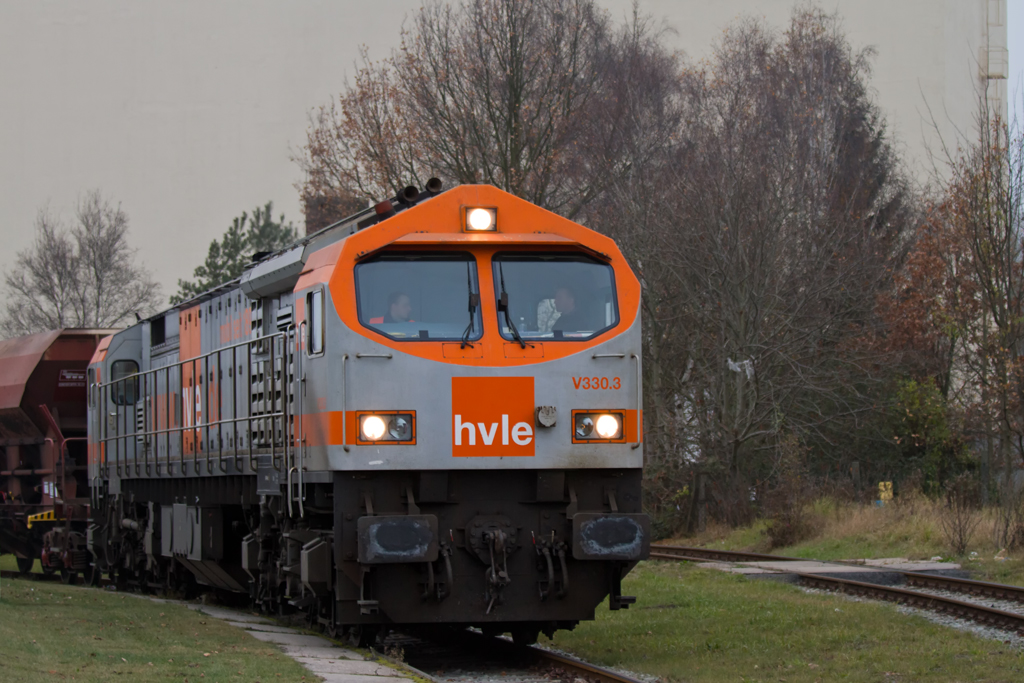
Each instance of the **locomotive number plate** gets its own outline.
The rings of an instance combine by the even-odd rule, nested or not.
[[[619,390],[621,387],[621,378],[617,377],[571,377],[575,390]]]

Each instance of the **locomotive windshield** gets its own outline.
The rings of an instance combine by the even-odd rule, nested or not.
[[[444,255],[424,254],[385,254],[357,265],[355,272],[359,318],[363,325],[397,340],[478,340],[482,332],[479,305],[474,305],[471,313],[471,294],[479,301],[476,262],[469,254]]]
[[[571,340],[576,341],[589,339],[618,323],[613,271],[610,266],[582,255],[532,255],[497,255],[493,261],[495,289],[499,300],[503,291],[507,294],[509,318],[521,337],[527,339]],[[515,334],[503,312],[499,310],[499,327],[505,339],[515,339]]]

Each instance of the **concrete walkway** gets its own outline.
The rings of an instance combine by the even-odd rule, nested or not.
[[[294,629],[278,625],[265,618],[222,607],[190,604],[190,608],[245,630],[256,639],[273,643],[311,672],[328,683],[408,683],[410,678],[403,672],[367,659],[354,650],[338,647],[325,638],[304,634]]]
[[[724,562],[701,562],[697,566],[743,575],[749,578],[763,578],[787,581],[796,581],[796,573],[811,574],[820,574],[826,576],[888,585],[903,582],[902,572],[915,572],[966,577],[966,573],[959,564],[931,561],[911,561],[904,558],[888,558],[873,560],[853,560],[840,563],[821,562],[812,560],[800,561],[754,561],[730,563]]]

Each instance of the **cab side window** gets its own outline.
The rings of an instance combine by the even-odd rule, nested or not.
[[[307,335],[306,344],[307,354],[312,356],[321,354],[324,350],[324,292],[321,288],[306,294],[306,309]]]
[[[111,397],[115,405],[132,405],[136,403],[138,395],[138,377],[132,377],[139,372],[138,363],[132,360],[119,360],[113,362],[111,366]]]

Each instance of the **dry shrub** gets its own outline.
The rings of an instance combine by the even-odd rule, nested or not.
[[[943,505],[940,510],[939,522],[948,546],[953,554],[959,556],[964,555],[976,529],[981,520],[979,488],[977,480],[968,473],[963,473],[951,481],[947,486]]]
[[[1024,491],[1013,490],[1007,491],[1004,484],[1000,502],[995,511],[995,521],[993,539],[997,549],[1015,549],[1024,547]]]
[[[786,435],[779,445],[779,475],[775,487],[769,490],[766,496],[766,506],[769,513],[765,531],[771,549],[790,546],[813,537],[822,526],[822,521],[812,510],[812,496],[814,492],[807,473],[805,463],[806,450],[794,435]]]
[[[856,503],[847,505],[837,506],[835,514],[827,518],[823,533],[831,538],[865,537],[872,533],[878,531],[887,521],[892,511],[872,505]]]
[[[927,507],[929,500],[924,493],[924,476],[920,470],[915,470],[898,482],[893,498],[889,504],[899,517],[912,517],[917,515],[921,509]]]
[[[770,549],[791,546],[813,537],[820,528],[820,520],[807,513],[805,506],[797,505],[788,507],[772,516],[767,525],[765,531],[769,541]]]

